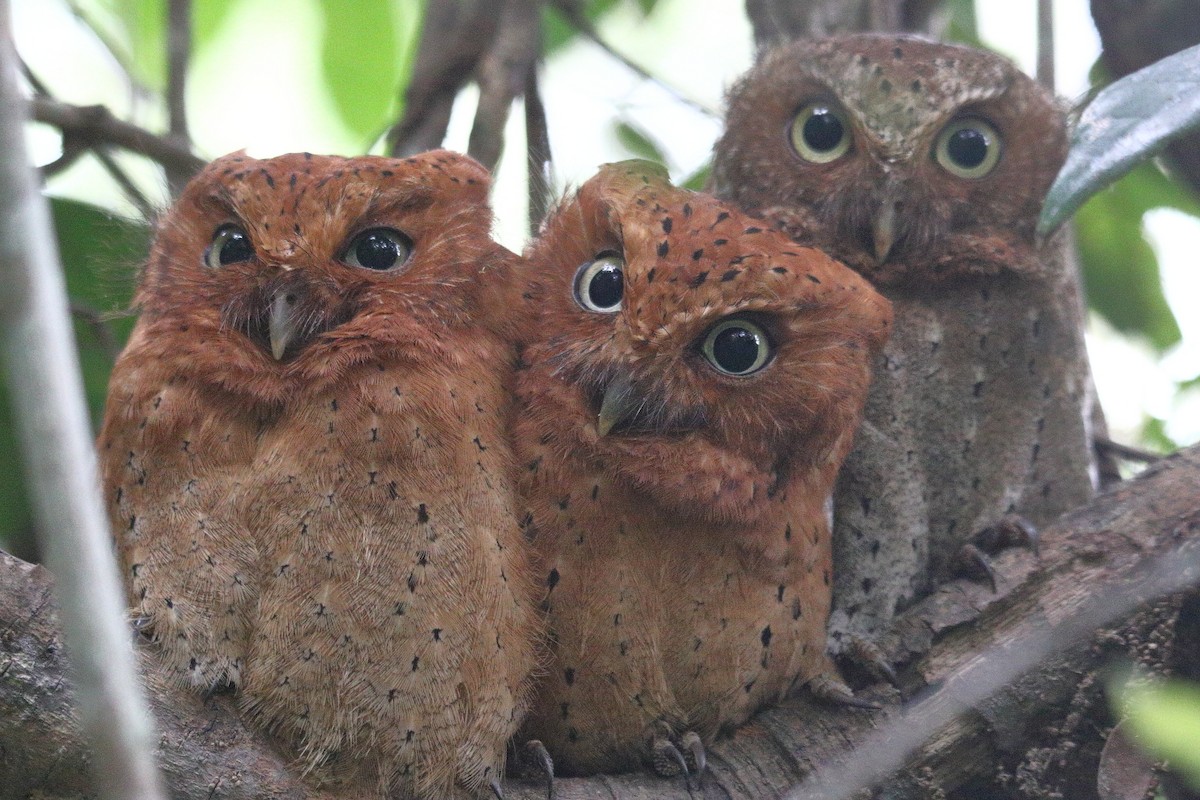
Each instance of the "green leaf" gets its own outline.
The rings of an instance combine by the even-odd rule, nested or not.
[[[364,138],[375,138],[396,115],[402,85],[406,83],[411,69],[423,15],[423,4],[417,0],[359,0],[349,3],[338,0],[318,0],[317,4],[324,17],[325,31],[321,44],[322,62],[326,84],[343,121],[352,132]]]
[[[1194,789],[1200,789],[1200,723],[1200,685],[1180,680],[1170,680],[1160,684],[1145,686],[1127,685],[1119,692],[1120,702],[1137,743],[1153,755],[1168,760],[1172,768],[1182,774]]]
[[[131,316],[108,319],[113,313],[127,309],[137,269],[146,257],[149,233],[145,227],[113,216],[98,208],[74,201],[53,199],[51,205],[69,295],[74,305],[99,314],[111,340],[107,344],[94,326],[75,316],[75,330],[86,393],[94,426],[99,422],[112,364],[112,348],[123,344],[133,324]],[[32,522],[22,479],[23,474],[7,388],[0,378],[0,544],[18,555],[33,557]]]
[[[1181,340],[1180,329],[1164,296],[1156,255],[1144,237],[1142,217],[1149,208],[1169,205],[1194,213],[1200,209],[1196,202],[1164,176],[1152,163],[1140,166],[1111,188],[1093,197],[1077,214],[1076,227],[1088,303],[1118,330],[1144,335],[1157,350],[1162,351]]]
[[[1200,44],[1170,56],[1113,83],[1098,93],[1082,114],[1073,136],[1067,160],[1048,194],[1038,226],[1040,234],[1052,231],[1073,213],[1093,194],[1126,173],[1138,162],[1159,151],[1172,139],[1200,126]]]
[[[660,147],[646,132],[626,121],[616,121],[614,125],[614,132],[621,145],[634,157],[666,165],[666,159]]]

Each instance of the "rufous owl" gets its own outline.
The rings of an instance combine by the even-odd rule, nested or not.
[[[506,744],[523,717],[541,628],[514,496],[514,464],[505,429],[511,405],[522,261],[490,239],[489,174],[466,156],[438,151],[403,160],[289,155],[261,161],[237,154],[218,159],[196,177],[162,221],[136,296],[141,317],[113,373],[100,445],[104,484],[131,603],[182,683],[202,689],[234,684],[247,716],[285,741],[314,778],[362,797],[474,797],[501,778]]]
[[[607,165],[553,212],[528,252],[539,316],[522,356],[514,437],[527,504],[526,531],[537,552],[553,656],[523,732],[543,742],[564,775],[627,770],[647,761],[669,775],[664,749],[702,754],[702,744],[804,683],[832,674],[824,643],[831,588],[828,503],[837,469],[850,446],[869,380],[869,365],[889,331],[890,306],[865,280],[818,251],[800,246],[712,197],[672,187],[660,167],[637,161]]]
[[[728,94],[727,129],[715,147],[714,181],[717,194],[807,244],[825,250],[871,280],[894,304],[895,330],[877,363],[864,421],[837,487],[835,505],[833,647],[873,635],[900,609],[952,573],[951,564],[975,534],[1016,514],[1040,524],[1086,501],[1094,492],[1096,469],[1090,426],[1096,408],[1085,348],[1080,282],[1060,239],[1039,243],[1034,228],[1045,195],[1066,154],[1064,114],[1051,94],[997,54],[905,36],[865,34],[801,41],[767,52]]]

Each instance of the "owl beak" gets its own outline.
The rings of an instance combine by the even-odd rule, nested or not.
[[[885,202],[881,207],[878,215],[873,222],[873,236],[874,254],[878,264],[884,264],[895,242],[896,202]]]
[[[605,436],[631,413],[636,409],[637,401],[629,377],[622,376],[617,378],[606,387],[597,419],[597,431],[601,437]]]
[[[297,325],[295,309],[296,301],[295,295],[285,290],[278,293],[273,300],[270,312],[268,333],[273,357],[277,360],[282,359],[288,345],[294,338],[297,332]]]

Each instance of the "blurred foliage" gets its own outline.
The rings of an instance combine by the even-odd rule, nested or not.
[[[125,311],[128,307],[136,270],[145,259],[148,246],[148,230],[142,225],[113,216],[101,209],[73,201],[53,199],[51,207],[71,301],[79,313],[75,314],[75,330],[87,398],[94,426],[99,423],[114,355],[128,336],[134,320]],[[0,420],[5,422],[0,432],[0,544],[22,558],[34,555],[31,516],[23,485],[23,477],[7,388],[0,378]]]
[[[319,0],[325,23],[325,34],[320,44],[326,85],[345,124],[369,144],[380,137],[384,131],[402,112],[402,95],[398,88],[406,83],[415,57],[423,15],[423,4],[416,0],[359,0],[349,3],[339,0]]]
[[[1145,213],[1154,208],[1167,206],[1200,216],[1200,202],[1187,190],[1169,179],[1152,163],[1143,163],[1114,185],[1091,198],[1075,216],[1077,237],[1089,305],[1107,319],[1117,330],[1141,335],[1161,352],[1180,341],[1180,329],[1163,294],[1156,254],[1145,238],[1142,224]]]
[[[1200,727],[1200,685],[1182,680],[1169,680],[1162,683],[1127,683],[1115,691],[1116,705],[1123,712],[1134,741],[1153,757],[1167,760],[1172,770],[1182,776],[1195,790],[1200,791]]]

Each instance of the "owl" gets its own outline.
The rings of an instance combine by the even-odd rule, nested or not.
[[[718,195],[787,232],[799,242],[823,249],[869,279],[894,305],[896,328],[878,360],[864,418],[835,494],[833,639],[835,649],[872,635],[898,611],[947,577],[978,531],[1025,531],[1024,519],[1040,524],[1088,500],[1097,474],[1089,430],[1095,400],[1084,346],[1080,281],[1059,240],[1042,243],[1035,238],[1035,221],[1067,148],[1063,113],[1049,93],[996,54],[904,36],[853,35],[793,43],[767,53],[728,94],[727,129],[715,147],[714,182]]]
[[[511,405],[522,261],[489,238],[488,174],[467,157],[439,151],[403,160],[289,155],[261,161],[238,154],[218,159],[193,180],[162,222],[137,294],[141,318],[113,373],[100,449],[105,490],[131,603],[181,683],[201,689],[233,684],[249,719],[277,734],[316,781],[351,787],[355,796],[470,797],[498,782],[506,746],[525,712],[541,622],[516,506],[514,462],[505,429]]]
[[[535,698],[524,733],[545,743],[562,774],[624,771],[647,761],[668,775],[666,760],[690,749],[702,764],[703,744],[803,683],[831,676],[824,643],[831,588],[828,504],[835,474],[851,443],[869,381],[869,363],[889,332],[890,307],[865,280],[818,251],[801,246],[709,196],[673,188],[660,169],[643,161],[607,165],[553,214],[528,252],[540,315],[523,350],[514,433],[527,536],[534,544],[550,631],[552,660]]]

